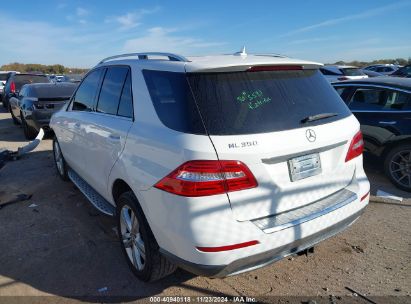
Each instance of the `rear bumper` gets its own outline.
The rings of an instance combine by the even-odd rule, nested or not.
[[[253,270],[273,263],[285,257],[299,252],[311,247],[320,242],[335,235],[344,230],[356,221],[360,216],[364,212],[365,208],[362,209],[343,220],[335,224],[304,238],[298,239],[293,242],[277,248],[261,253],[237,260],[227,265],[206,265],[196,264],[182,259],[160,248],[161,253],[167,257],[171,261],[182,268],[197,275],[219,278],[237,274],[244,272]]]

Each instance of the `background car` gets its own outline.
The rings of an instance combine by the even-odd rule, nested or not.
[[[9,77],[4,88],[3,94],[3,98],[2,102],[4,108],[9,108],[9,99],[14,96],[18,96],[19,91],[24,84],[33,83],[51,83],[47,76],[43,74],[39,74],[21,73],[12,72]],[[9,109],[10,113],[12,111]]]
[[[391,76],[398,77],[411,78],[411,65],[407,65],[399,69],[390,75]]]
[[[377,77],[377,78],[343,82],[334,84],[335,88],[350,109],[360,122],[365,142],[365,151],[374,156],[382,160],[384,167],[384,171],[389,178],[397,187],[406,191],[411,191],[411,79],[405,79],[389,77]]]
[[[52,114],[57,111],[69,100],[77,85],[73,83],[60,83],[56,84],[50,83],[40,83],[36,84],[28,84],[23,86],[20,91],[18,96],[10,98],[10,106],[12,110],[12,114],[18,122],[22,124],[23,129],[26,139],[34,139],[40,128],[44,128],[46,132],[49,128],[49,122]]]
[[[333,65],[327,65],[320,68],[320,70],[325,77],[329,82],[334,82],[347,80],[352,79],[358,79],[367,78],[368,76],[359,68],[355,66]]]
[[[378,65],[373,65],[363,68],[363,70],[366,70],[376,72],[385,75],[389,75],[391,74],[400,68],[400,66],[392,64],[376,64]]]
[[[11,74],[12,72],[17,73],[19,72],[11,71],[0,71],[0,101],[2,101],[4,88],[7,81]]]

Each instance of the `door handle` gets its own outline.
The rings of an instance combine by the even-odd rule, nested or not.
[[[379,124],[393,125],[397,123],[397,121],[379,121]]]

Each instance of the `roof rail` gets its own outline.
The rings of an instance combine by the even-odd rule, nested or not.
[[[144,52],[140,53],[131,53],[123,54],[112,56],[105,58],[98,63],[101,64],[110,60],[127,57],[136,57],[140,60],[148,59],[148,56],[161,56],[168,57],[169,60],[172,61],[189,62],[189,60],[183,56],[171,53],[155,52]]]

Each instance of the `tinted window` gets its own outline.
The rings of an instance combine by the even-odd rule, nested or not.
[[[303,126],[327,123],[349,116],[350,112],[336,92],[324,78],[318,70],[305,70],[301,71],[240,72],[220,73],[194,73],[185,75],[177,73],[164,73],[152,71],[145,71],[156,85],[149,85],[149,90],[160,118],[168,126],[176,120],[192,124],[191,129],[200,129],[198,116],[194,102],[195,100],[209,135],[230,135],[260,133],[278,131],[302,127],[301,120],[309,116],[322,113],[337,113],[338,116],[310,123]],[[194,95],[192,100],[191,89]]]
[[[128,69],[127,67],[111,67],[107,69],[102,86],[97,107],[97,111],[99,112],[116,115],[122,91],[123,86],[127,75]]]
[[[143,72],[149,91],[153,103],[157,114],[162,123],[166,126],[170,128],[181,132],[199,134],[206,134],[199,115],[197,108],[190,90],[189,89],[187,79],[185,73],[180,73],[156,71],[144,70]]]
[[[347,76],[361,76],[365,75],[360,69],[356,68],[345,68],[341,69],[342,73]]]
[[[8,73],[0,73],[0,81],[6,81],[8,78]]]
[[[65,97],[66,99],[70,98],[77,86],[73,84],[53,84],[51,85],[39,85],[31,86],[30,95],[30,96],[34,97],[43,98],[61,98]]]
[[[352,97],[349,105],[350,109],[355,110],[400,110],[406,108],[410,98],[410,94],[408,94],[401,92],[389,90],[373,88],[359,88]]]
[[[24,84],[37,83],[48,83],[50,82],[46,75],[28,75],[16,74],[14,77],[13,81],[14,81],[16,88],[16,90],[20,90],[21,88]]]
[[[95,98],[100,81],[101,75],[103,69],[97,69],[88,74],[84,80],[80,85],[74,97],[73,102],[72,110],[81,111],[92,111]]]
[[[132,97],[131,76],[130,71],[129,71],[125,82],[121,96],[120,103],[119,105],[117,115],[132,118],[133,116],[133,108]]]

